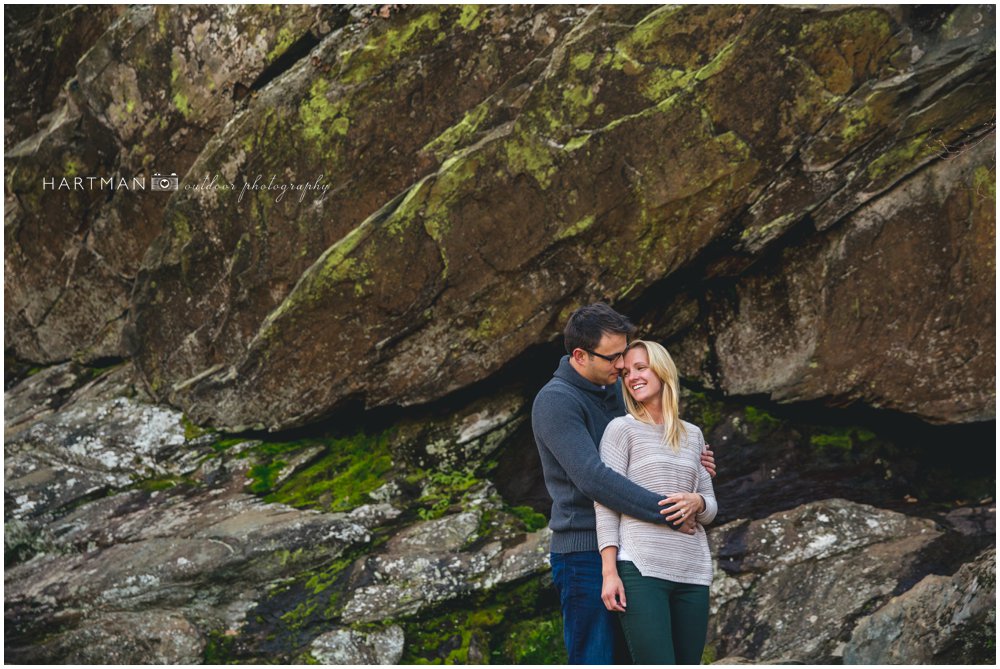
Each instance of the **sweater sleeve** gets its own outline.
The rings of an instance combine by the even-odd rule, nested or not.
[[[622,431],[610,426],[604,434],[600,448],[600,458],[612,471],[622,475],[627,474],[629,457],[628,443]],[[598,545],[599,550],[611,545],[620,546],[619,538],[620,514],[595,500],[594,504]]]
[[[705,509],[701,513],[697,514],[696,519],[701,525],[706,525],[712,522],[717,514],[718,508],[711,477],[706,469],[699,463],[697,469],[699,473],[699,477],[696,492],[700,494],[705,501]],[[705,444],[703,433],[698,428],[698,439],[699,449],[698,456],[700,461],[700,454],[704,450]]]
[[[532,425],[536,436],[564,470],[571,481],[585,496],[619,512],[641,520],[669,527],[659,512],[658,502],[664,495],[649,491],[609,468],[602,462],[598,449],[586,427],[580,406],[569,396],[555,391],[537,395],[532,412]]]

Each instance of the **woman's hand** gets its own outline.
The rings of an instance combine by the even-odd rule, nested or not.
[[[671,505],[659,512],[665,516],[665,520],[676,526],[680,526],[685,522],[695,518],[697,514],[704,510],[704,501],[699,493],[672,493],[659,502],[660,506]]]
[[[603,583],[601,596],[605,606],[610,611],[625,612],[626,601],[623,583],[615,570],[615,573],[605,573],[603,579]]]

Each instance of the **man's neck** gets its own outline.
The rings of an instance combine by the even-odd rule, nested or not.
[[[569,359],[569,363],[572,369],[580,376],[585,379],[589,381],[584,373],[582,366],[578,363],[574,357],[570,356]]]
[[[585,368],[576,361],[577,360],[570,355],[569,362],[572,369],[584,380],[595,385],[604,388],[609,384],[595,381],[587,376],[585,372]]]

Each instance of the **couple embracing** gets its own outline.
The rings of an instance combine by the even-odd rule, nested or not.
[[[678,412],[679,375],[666,349],[654,342],[628,340],[636,329],[628,319],[603,303],[581,307],[570,316],[563,335],[567,355],[533,402],[532,425],[547,488],[553,501],[550,524],[552,576],[560,598],[566,647],[571,664],[629,663],[629,655],[636,664],[699,664],[706,637],[712,565],[704,526],[715,518],[717,507],[711,480],[716,468],[699,428],[680,419]]]

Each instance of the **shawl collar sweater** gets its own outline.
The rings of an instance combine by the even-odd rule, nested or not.
[[[549,526],[552,531],[551,552],[558,553],[598,550],[593,502],[597,501],[609,508],[640,520],[670,527],[659,513],[661,494],[644,489],[606,466],[599,456],[599,445],[606,427],[615,418],[625,414],[620,381],[604,386],[595,384],[582,377],[571,365],[568,356],[563,356],[552,378],[536,396],[532,409],[532,426],[543,469],[546,487],[553,501]]]

